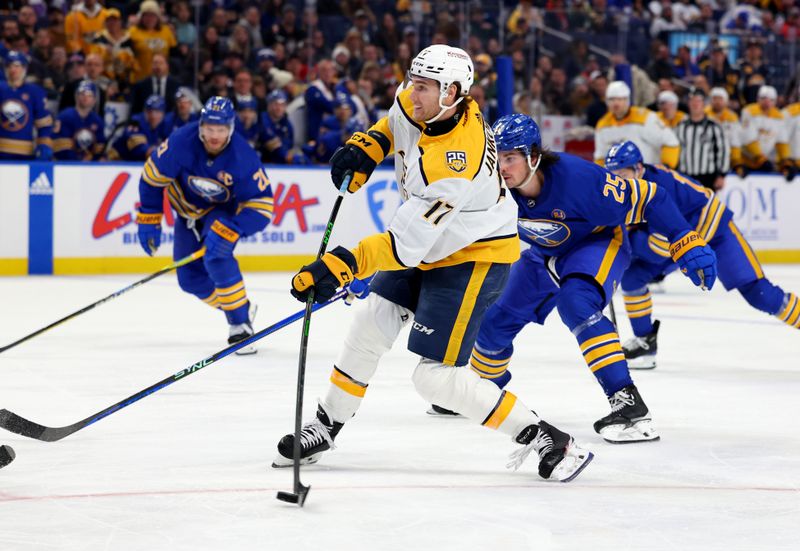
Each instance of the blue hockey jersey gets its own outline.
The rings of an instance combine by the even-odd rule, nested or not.
[[[166,114],[164,120],[164,124],[168,135],[175,130],[191,122],[199,120],[199,113],[194,112],[190,114],[188,120],[184,120],[179,117],[177,111],[173,111]]]
[[[675,203],[683,216],[695,230],[707,243],[711,241],[720,227],[726,227],[734,214],[709,190],[691,178],[663,165],[653,165],[645,164],[644,179],[656,183]],[[660,255],[669,257],[669,238],[649,223],[645,229],[652,233],[648,240],[651,248]]]
[[[235,124],[235,131],[244,137],[248,144],[257,151],[259,155],[264,144],[267,138],[265,129],[260,118],[249,127],[245,127],[243,122],[237,117]]]
[[[54,127],[53,148],[55,158],[61,160],[81,160],[86,161],[98,159],[104,153],[105,143],[104,124],[102,118],[93,110],[89,111],[86,117],[82,118],[76,108],[70,107],[61,112]]]
[[[519,237],[529,243],[545,256],[559,256],[566,253],[588,236],[610,227],[648,222],[650,226],[672,240],[691,228],[667,193],[659,188],[657,184],[644,179],[626,180],[614,175],[598,165],[568,154],[558,153],[559,160],[549,166],[538,169],[544,174],[544,183],[540,195],[535,199],[524,197],[514,190],[510,191],[519,207]]]
[[[152,129],[146,120],[143,112],[132,117],[130,123],[122,134],[111,143],[108,154],[109,159],[113,160],[138,161],[144,161],[150,152],[167,138],[169,131],[165,119],[156,127]]]
[[[46,97],[44,89],[35,84],[26,83],[18,88],[13,88],[6,82],[1,82],[0,87],[0,159],[33,159],[36,145],[45,145],[52,148],[52,135],[53,119],[46,107]]]
[[[273,163],[286,164],[292,161],[289,157],[290,152],[294,146],[294,128],[286,115],[277,121],[273,121],[268,114],[263,117],[263,124],[265,135],[265,147],[267,151],[267,161]]]
[[[177,130],[152,153],[145,164],[139,186],[142,213],[157,213],[162,211],[163,193],[164,187],[171,205],[180,216],[189,219],[202,218],[213,210],[221,210],[235,222],[241,230],[241,235],[250,235],[264,228],[272,217],[273,201],[271,186],[258,155],[238,133],[234,132],[228,145],[221,153],[214,157],[208,155],[199,137],[198,121],[186,125]]]

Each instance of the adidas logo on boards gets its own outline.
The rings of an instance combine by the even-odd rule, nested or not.
[[[53,188],[51,183],[46,173],[42,172],[30,185],[29,190],[29,195],[53,195]]]

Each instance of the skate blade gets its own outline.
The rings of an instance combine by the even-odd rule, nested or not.
[[[292,458],[286,458],[279,454],[273,461],[272,468],[285,468],[292,467],[294,463]],[[300,460],[300,465],[308,465],[312,464],[317,463],[322,454],[322,452],[319,453]]]
[[[630,359],[626,359],[629,369],[644,370],[654,369],[656,366],[656,357],[653,355],[646,356],[641,356],[637,358]]]
[[[430,407],[425,413],[433,417],[446,418],[463,418],[462,415],[454,412],[448,413],[444,413],[437,411]]]
[[[650,419],[643,419],[628,425],[610,425],[600,430],[599,433],[605,441],[616,444],[620,444],[655,441],[659,440],[660,436],[657,431],[653,428]]]
[[[569,482],[576,478],[588,465],[594,459],[594,454],[575,445],[571,445],[564,458],[555,468],[551,474],[549,480],[565,483]]]

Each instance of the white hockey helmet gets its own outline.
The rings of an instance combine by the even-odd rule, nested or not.
[[[462,49],[445,45],[432,45],[422,50],[412,61],[409,71],[409,76],[415,76],[432,79],[439,82],[440,88],[439,106],[440,110],[439,114],[425,123],[432,123],[439,119],[445,111],[461,102],[468,94],[474,79],[474,65],[469,55]],[[458,97],[453,105],[447,106],[442,103],[443,99],[447,97],[447,91],[452,84],[459,84]]]
[[[610,83],[607,88],[606,93],[606,99],[617,98],[621,98],[630,99],[631,91],[628,85],[623,81],[617,80]]]

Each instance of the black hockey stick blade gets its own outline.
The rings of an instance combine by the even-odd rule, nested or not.
[[[311,486],[306,486],[300,483],[296,493],[279,491],[276,496],[278,500],[297,505],[303,507]]]

